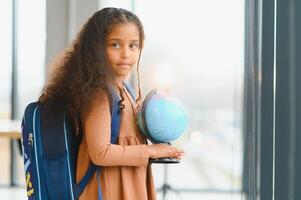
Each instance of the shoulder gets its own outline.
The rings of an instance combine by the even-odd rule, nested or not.
[[[89,100],[89,104],[88,102],[85,107],[82,110],[82,115],[85,116],[90,113],[93,112],[97,112],[101,110],[110,110],[110,96],[108,92],[104,89],[97,89],[94,94],[93,94]]]
[[[108,102],[106,103],[110,102],[110,96],[108,92],[109,91],[107,91],[104,89],[100,88],[96,90],[91,100],[91,103],[103,103]]]

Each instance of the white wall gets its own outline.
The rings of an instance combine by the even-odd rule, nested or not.
[[[60,52],[73,40],[83,24],[93,13],[101,8],[105,1],[97,0],[90,0],[86,1],[82,0],[47,0],[46,15],[46,32],[47,36],[46,43],[46,51],[45,66],[48,66],[55,57]]]

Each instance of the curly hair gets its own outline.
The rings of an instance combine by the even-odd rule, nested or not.
[[[65,51],[62,61],[56,67],[52,75],[51,75],[49,83],[44,87],[42,94],[39,99],[39,103],[53,102],[65,110],[71,119],[76,119],[83,109],[89,108],[91,101],[99,88],[108,91],[108,85],[111,83],[115,83],[119,90],[121,97],[119,104],[122,110],[124,106],[122,103],[124,100],[122,93],[122,89],[114,82],[113,73],[110,68],[110,64],[108,63],[105,48],[107,37],[115,25],[126,23],[132,23],[137,26],[139,33],[139,39],[140,51],[137,65],[138,83],[139,92],[136,101],[139,107],[139,101],[141,98],[139,67],[140,56],[144,41],[144,32],[142,24],[138,17],[130,11],[124,9],[107,7],[93,14],[84,25],[69,49]]]

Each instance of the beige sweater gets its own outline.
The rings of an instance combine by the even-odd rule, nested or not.
[[[84,135],[80,145],[77,164],[77,183],[83,177],[91,161],[97,165],[103,166],[101,172],[100,177],[103,200],[155,200],[156,196],[154,184],[150,165],[148,165],[149,156],[145,137],[139,132],[135,118],[135,112],[136,104],[124,87],[124,91],[126,92],[124,104],[125,104],[124,112],[121,119],[120,131],[117,144],[110,144],[111,128],[111,120],[109,98],[105,91],[100,91],[92,104],[92,109],[83,116],[83,121]],[[97,200],[98,191],[97,186],[96,172],[86,187],[79,200]]]

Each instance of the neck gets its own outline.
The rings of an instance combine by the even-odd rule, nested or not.
[[[123,88],[123,83],[124,79],[119,79],[116,77],[115,76],[114,81],[113,79],[111,83],[114,88],[118,91],[119,91],[119,88]]]
[[[124,79],[116,79],[116,82],[119,87],[122,87],[123,85],[123,83]]]
[[[116,83],[119,85],[117,86],[122,86],[123,84],[124,79],[125,81],[125,77],[121,76],[123,77],[119,76],[121,77],[115,77]]]

